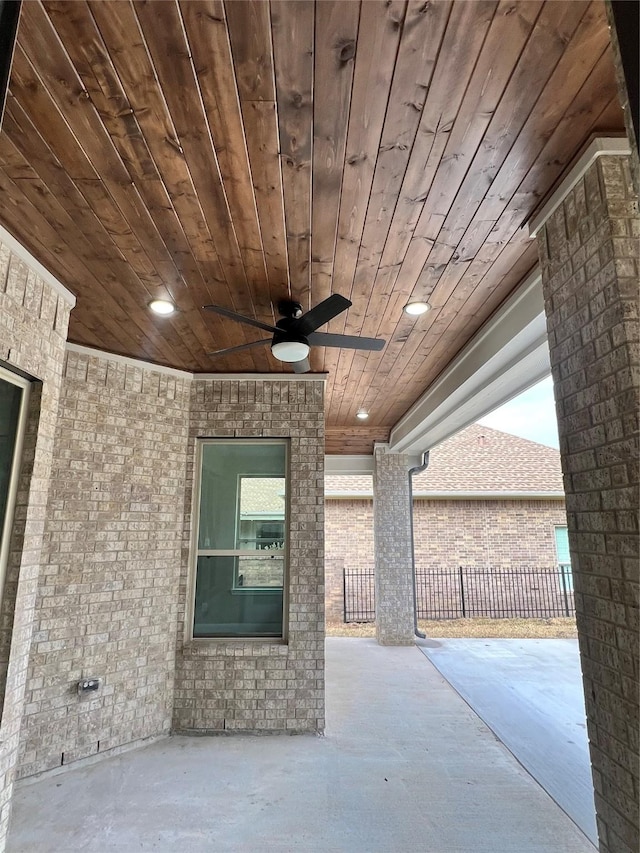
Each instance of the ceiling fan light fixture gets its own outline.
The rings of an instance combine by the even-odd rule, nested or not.
[[[280,361],[288,363],[293,363],[304,360],[308,357],[310,349],[309,344],[303,341],[293,340],[283,340],[275,342],[271,345],[271,350],[274,357]]]
[[[368,419],[369,415],[369,414],[366,410],[362,409],[360,409],[356,414],[356,418],[361,419],[359,420],[364,420]]]
[[[155,313],[162,316],[167,316],[175,312],[176,309],[174,303],[168,300],[156,299],[149,303],[149,308]]]
[[[408,314],[413,316],[417,316],[421,315],[425,313],[429,310],[431,306],[426,302],[422,301],[416,301],[407,303],[404,307],[403,311]]]

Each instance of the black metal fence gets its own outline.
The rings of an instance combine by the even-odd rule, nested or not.
[[[417,614],[420,619],[439,620],[471,617],[514,618],[536,618],[567,617],[575,615],[571,566],[561,565],[550,568],[472,568],[468,567],[423,569],[416,569],[416,594]],[[375,620],[374,571],[344,569],[344,622],[369,622]]]

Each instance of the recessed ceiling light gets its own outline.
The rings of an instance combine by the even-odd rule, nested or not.
[[[171,301],[167,300],[158,299],[152,301],[149,305],[149,307],[154,313],[165,316],[174,313],[175,309],[175,305]]]
[[[360,409],[356,414],[356,417],[361,420],[365,420],[369,417],[369,413],[365,410]]]
[[[406,304],[403,309],[406,314],[417,316],[427,312],[431,307],[428,303],[421,301],[414,301]]]

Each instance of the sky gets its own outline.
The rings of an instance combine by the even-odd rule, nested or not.
[[[490,427],[555,448],[559,447],[552,379],[548,377],[531,388],[478,421],[479,424]]]

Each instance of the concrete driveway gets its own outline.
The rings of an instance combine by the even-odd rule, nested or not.
[[[439,639],[420,642],[421,650],[440,672],[532,775],[596,845],[597,835],[592,780],[588,748],[583,691],[577,640],[527,639],[523,640],[481,639]]]

